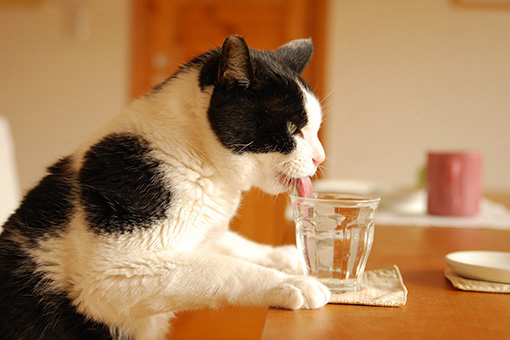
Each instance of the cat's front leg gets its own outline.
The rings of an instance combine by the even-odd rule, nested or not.
[[[200,251],[202,252],[173,252],[159,253],[155,257],[137,256],[131,260],[124,258],[121,263],[113,261],[105,264],[108,268],[92,273],[87,273],[87,278],[79,283],[79,294],[75,297],[74,302],[80,311],[94,319],[103,321],[128,329],[140,317],[146,318],[164,313],[208,307],[217,308],[225,305],[250,306],[270,306],[291,309],[312,309],[321,307],[329,301],[330,295],[329,289],[312,277],[288,275],[276,270],[257,265],[237,258]],[[136,329],[129,332],[136,333]]]
[[[177,287],[185,288],[186,295],[193,297],[190,301],[191,305],[178,307],[182,308],[219,307],[225,304],[251,306],[270,306],[291,309],[313,309],[322,307],[329,301],[330,295],[329,289],[313,277],[298,275],[289,275],[276,270],[248,262],[244,260],[217,254],[203,252],[172,254],[172,265],[178,266],[171,274],[171,301],[179,291]],[[175,300],[180,302],[182,297]]]
[[[274,247],[257,243],[247,239],[231,231],[228,231],[219,238],[208,245],[210,250],[220,254],[237,257],[257,264],[279,270],[289,274],[301,274],[303,273],[299,258],[298,249],[293,245],[287,245]]]
[[[299,253],[297,247],[294,245],[284,245],[282,246],[272,247],[272,251],[268,253],[269,267],[275,268],[289,274],[302,274],[304,273],[302,265],[299,259]]]

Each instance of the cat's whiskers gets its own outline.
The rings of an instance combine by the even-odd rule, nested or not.
[[[319,166],[314,177],[317,177],[318,178],[324,175],[324,174],[327,169],[325,167]]]
[[[325,172],[328,171],[327,167],[325,167],[321,165],[321,166],[318,167],[316,172],[313,177],[313,179],[318,179],[323,176],[324,176]]]
[[[329,174],[333,173],[332,172],[328,166],[326,164],[322,163],[319,167],[317,171],[319,173],[322,175]],[[337,164],[339,163],[333,160],[328,159],[326,163],[329,165],[329,163]]]
[[[328,164],[331,164],[329,163],[336,165],[334,166],[339,166],[340,164],[339,162],[333,159],[328,158],[327,161]],[[325,164],[321,164],[322,167]]]
[[[341,109],[342,105],[342,104],[337,97],[331,97],[334,91],[334,89],[331,91],[320,100],[320,103],[322,111],[323,116],[328,114],[332,111],[336,111]]]
[[[287,171],[281,171],[277,169],[274,169],[279,165],[277,164],[278,165],[271,167],[276,171],[277,175],[273,181],[275,186],[281,186],[285,183],[289,181],[292,177],[290,176],[289,175]],[[286,162],[284,162],[279,163],[282,164]]]
[[[336,87],[332,89],[330,89],[332,90],[325,95],[321,97],[323,98],[320,98],[320,102],[319,100],[321,106],[323,106],[327,99],[336,91]]]
[[[331,112],[340,111],[342,110],[342,105],[341,103],[333,102],[329,102],[327,103],[322,105],[321,107],[322,109],[322,113],[323,117],[329,115]]]
[[[240,152],[244,151],[247,148],[254,143],[254,140],[253,140],[248,143],[244,144],[233,144],[235,145],[232,145],[236,147],[241,146],[241,149],[237,151]]]

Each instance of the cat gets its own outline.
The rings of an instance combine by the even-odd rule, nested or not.
[[[221,47],[202,54],[183,66],[172,76],[135,101],[72,154],[50,166],[44,178],[26,194],[18,209],[6,222],[0,238],[0,339],[164,339],[175,312],[206,307],[217,308],[225,305],[272,306],[287,309],[315,309],[327,304],[330,296],[328,289],[314,278],[301,275],[296,246],[289,245],[277,247],[258,244],[228,230],[229,222],[235,214],[244,191],[255,186],[273,195],[289,190],[297,179],[312,176],[326,156],[317,135],[322,118],[319,101],[300,75],[311,58],[313,47],[310,39],[294,40],[273,51],[251,50],[241,36],[228,36]]]

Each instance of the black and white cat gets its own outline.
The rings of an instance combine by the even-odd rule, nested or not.
[[[248,48],[242,37],[232,36],[226,39],[222,47],[199,56],[137,101],[73,154],[55,163],[37,186],[27,193],[19,208],[8,220],[0,237],[0,339],[164,339],[174,312],[204,307],[219,307],[227,304],[269,306],[291,309],[319,308],[328,302],[330,294],[327,288],[313,278],[300,275],[296,248],[292,246],[273,247],[254,243],[228,231],[228,226],[239,205],[242,192],[254,186],[274,195],[286,191],[296,182],[313,175],[325,156],[317,135],[321,120],[321,109],[318,100],[299,75],[311,57],[313,44],[308,40],[295,40],[274,51],[257,51]]]

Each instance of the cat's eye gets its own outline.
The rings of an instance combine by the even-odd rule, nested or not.
[[[289,121],[287,123],[287,130],[290,135],[293,135],[299,132],[296,125],[293,122]]]

